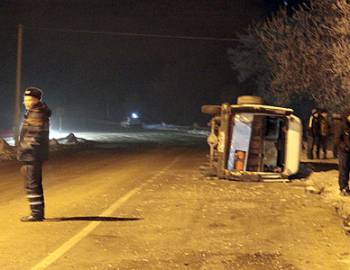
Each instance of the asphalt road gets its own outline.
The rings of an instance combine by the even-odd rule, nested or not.
[[[196,146],[144,147],[135,148],[75,151],[55,155],[45,166],[44,171],[47,221],[39,223],[21,223],[18,218],[28,213],[28,206],[24,196],[23,181],[18,171],[19,165],[14,162],[0,163],[0,269],[195,269],[231,269],[254,270],[300,269],[344,270],[350,268],[350,238],[342,231],[340,219],[331,206],[324,203],[319,196],[305,193],[302,186],[294,184],[282,184],[242,183],[203,178],[198,168],[205,160],[206,148]]]

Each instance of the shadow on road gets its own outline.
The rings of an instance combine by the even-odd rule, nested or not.
[[[317,163],[311,163],[313,164],[308,164],[314,172],[328,171],[333,170],[338,170],[338,164],[324,163],[315,164]]]
[[[102,221],[106,222],[127,221],[135,221],[144,220],[141,218],[128,218],[114,217],[94,216],[80,216],[78,217],[68,217],[48,218],[44,220],[50,222],[55,222],[74,221]]]
[[[310,168],[312,171],[317,172],[333,170],[337,170],[338,169],[338,165],[337,161],[333,160],[318,160],[314,161],[305,161],[300,163],[303,164]]]
[[[330,160],[302,160],[300,163],[299,172],[289,177],[289,179],[293,180],[295,179],[306,178],[310,176],[313,172],[324,172],[332,170],[338,170],[338,165],[337,161],[333,159],[328,159]]]

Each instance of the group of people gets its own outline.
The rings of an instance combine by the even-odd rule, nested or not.
[[[338,162],[339,176],[338,181],[341,194],[345,196],[350,196],[349,178],[350,166],[350,111],[343,114],[333,113],[330,121],[327,110],[323,109],[313,109],[308,123],[307,156],[309,159],[313,159],[316,151],[316,158],[320,160],[320,152],[323,152],[322,158],[327,158],[327,153],[329,138],[333,136],[333,145],[332,149],[334,158],[338,158]]]
[[[337,144],[336,139],[339,132],[341,124],[341,118],[339,114],[332,114],[331,122],[326,109],[313,109],[310,117],[308,123],[307,154],[308,159],[313,159],[315,158],[320,159],[321,149],[322,151],[322,158],[325,159],[327,158],[327,151],[329,139],[333,135],[333,154],[336,158],[338,154],[337,149]]]

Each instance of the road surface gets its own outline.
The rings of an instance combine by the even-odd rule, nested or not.
[[[342,231],[340,219],[331,206],[324,203],[319,196],[305,193],[303,186],[286,183],[269,184],[255,183],[244,183],[204,178],[198,168],[204,162],[207,149],[201,145],[139,146],[128,149],[91,149],[56,153],[44,167],[44,184],[47,221],[40,223],[20,223],[19,218],[29,212],[23,189],[23,181],[18,172],[19,166],[16,162],[0,162],[0,217],[0,269],[214,269],[267,270],[285,269],[340,270],[350,269],[350,238]]]

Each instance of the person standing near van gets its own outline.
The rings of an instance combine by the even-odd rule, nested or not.
[[[316,153],[318,160],[320,157],[320,150],[322,149],[323,154],[323,158],[326,159],[327,157],[328,138],[329,134],[329,127],[328,114],[327,110],[323,109],[322,109],[320,114],[319,117],[319,137],[317,140],[317,148]]]
[[[338,157],[338,150],[339,140],[338,142],[339,136],[340,131],[341,133],[341,128],[342,120],[341,115],[338,113],[333,113],[332,116],[332,122],[331,127],[333,138],[333,157],[336,158]]]
[[[20,221],[27,222],[44,221],[44,196],[42,184],[42,163],[48,159],[49,141],[49,119],[51,115],[51,112],[47,105],[41,101],[42,97],[42,90],[36,87],[28,87],[24,93],[24,104],[26,111],[20,132],[19,140],[17,150],[17,159],[22,162],[21,172],[25,179],[25,186],[31,212],[30,215],[22,217]]]
[[[317,109],[313,109],[310,117],[309,118],[307,132],[307,158],[309,159],[313,159],[314,157],[314,149],[317,144],[317,141],[319,137],[319,113]]]
[[[342,195],[346,196],[350,196],[349,180],[350,164],[350,111],[343,115],[342,123],[341,126],[340,131],[338,135],[337,141],[339,142],[338,147],[338,155],[339,161],[338,165],[339,173],[339,188]]]

